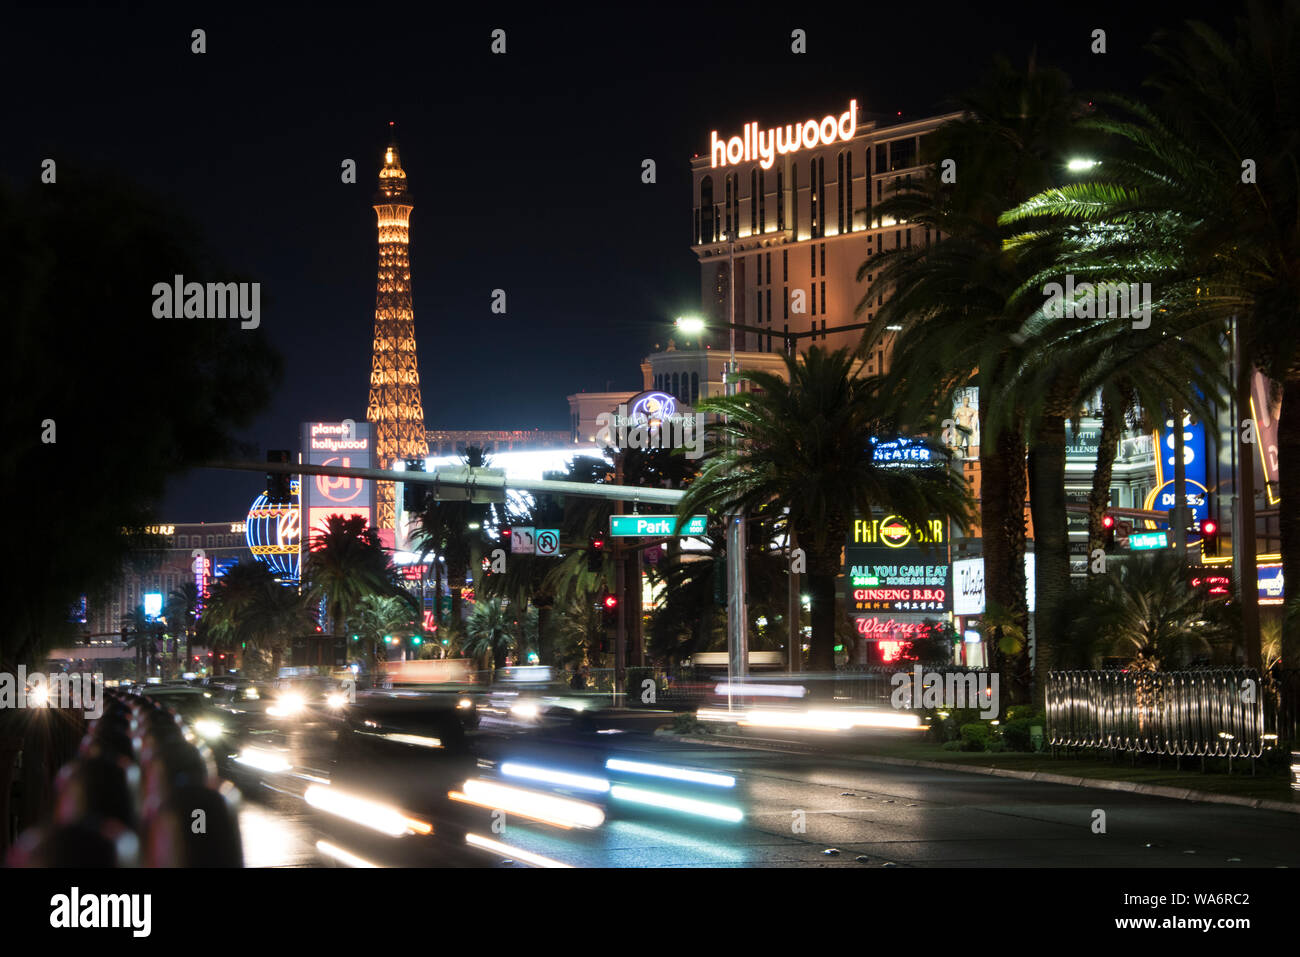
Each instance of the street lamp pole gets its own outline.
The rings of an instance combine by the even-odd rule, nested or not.
[[[745,519],[742,511],[738,510],[727,516],[727,537],[726,548],[728,595],[728,675],[729,685],[728,704],[730,709],[734,695],[730,688],[747,673],[748,660],[747,633],[747,589],[745,563],[746,546]],[[726,384],[726,395],[733,396],[737,393],[735,376],[738,370],[736,356],[736,293],[735,252],[736,228],[733,221],[729,237],[729,326],[730,348]]]

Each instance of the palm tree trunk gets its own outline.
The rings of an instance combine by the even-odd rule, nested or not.
[[[1110,491],[1114,464],[1124,427],[1124,402],[1112,396],[1104,396],[1102,407],[1102,425],[1096,464],[1088,500],[1088,553],[1090,557],[1095,550],[1103,548],[1105,533],[1103,523],[1104,516],[1110,504]]]
[[[1042,702],[1047,674],[1052,668],[1052,644],[1062,639],[1071,586],[1065,489],[1066,434],[1065,429],[1066,409],[1048,406],[1040,418],[1029,454],[1029,476],[1035,544],[1035,701]]]
[[[1024,560],[1026,533],[1024,517],[1026,482],[1023,435],[1019,427],[1000,429],[995,440],[990,441],[986,420],[988,402],[981,402],[980,491],[981,529],[987,601],[1011,613],[1023,634],[1029,633]],[[1014,660],[1007,660],[996,645],[990,649],[991,658],[1013,703],[1028,699],[1028,647]]]
[[[1281,502],[1279,512],[1284,587],[1290,587],[1286,597],[1292,607],[1300,601],[1300,377],[1291,377],[1283,381],[1282,407],[1278,425],[1278,464]],[[1300,614],[1284,614],[1282,625],[1282,661],[1288,668],[1295,668],[1300,662]]]
[[[827,569],[825,556],[817,555],[809,564],[809,591],[812,605],[811,616],[811,635],[809,657],[809,667],[811,671],[829,672],[834,670],[835,616],[835,572]]]

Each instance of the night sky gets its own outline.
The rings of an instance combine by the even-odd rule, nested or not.
[[[735,132],[749,119],[767,126],[843,111],[854,96],[863,111],[911,119],[938,112],[1000,52],[1022,65],[1036,46],[1038,63],[1067,69],[1079,89],[1135,89],[1153,61],[1141,48],[1153,30],[1195,15],[1225,29],[1232,16],[1209,4],[1077,4],[1076,5],[906,4],[900,13],[862,3],[821,15],[796,4],[779,23],[760,7],[650,4],[585,11],[550,7],[456,22],[442,5],[406,10],[387,6],[249,14],[63,10],[10,13],[0,40],[0,69],[5,95],[0,172],[12,187],[38,178],[42,158],[115,169],[175,203],[231,267],[262,283],[262,324],[286,359],[286,376],[271,406],[243,437],[263,448],[296,448],[300,421],[364,418],[368,386],[377,245],[372,199],[391,119],[413,196],[412,279],[425,414],[428,428],[567,428],[570,392],[640,388],[639,360],[667,338],[671,317],[699,306],[699,268],[691,249],[690,157],[707,151],[710,129]],[[200,471],[174,483],[158,512],[162,521],[221,521],[240,517],[263,484],[261,475]],[[183,402],[185,369],[159,370]],[[808,54],[790,54],[790,30],[807,30]],[[507,55],[490,54],[491,30],[507,30]],[[191,54],[191,29],[207,30],[207,54]],[[494,288],[508,292],[507,316],[489,311]],[[1107,30],[1108,53],[1089,53],[1090,33]],[[657,161],[657,184],[640,182],[645,157]],[[340,163],[357,162],[357,184],[341,183]],[[142,289],[142,315],[153,298]]]

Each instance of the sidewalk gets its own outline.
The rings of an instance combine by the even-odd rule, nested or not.
[[[1127,792],[1198,802],[1227,804],[1300,814],[1300,799],[1292,799],[1288,777],[1262,767],[1253,778],[1249,772],[1249,761],[1234,761],[1234,773],[1199,773],[1199,759],[1183,758],[1181,771],[1175,769],[1174,758],[1164,758],[1162,767],[1132,766],[1128,755],[1117,755],[1114,763],[1104,758],[1013,752],[947,752],[932,743],[876,737],[848,740],[835,738],[820,742],[763,736],[738,730],[729,733],[683,734],[658,731],[656,736],[689,744],[738,747],[816,754],[880,765],[920,767]]]

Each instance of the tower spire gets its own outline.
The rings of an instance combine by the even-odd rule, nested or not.
[[[426,457],[428,453],[416,353],[409,252],[410,216],[414,207],[390,123],[390,145],[385,150],[374,207],[377,215],[379,250],[372,362],[367,418],[375,427],[375,448],[382,468],[391,468],[397,460]],[[396,528],[395,489],[393,483],[377,483],[377,527],[383,531]]]

